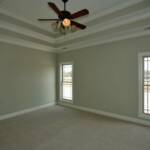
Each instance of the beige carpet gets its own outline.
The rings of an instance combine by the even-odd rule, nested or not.
[[[92,114],[58,106],[53,107],[28,114],[14,118],[2,121],[0,121],[0,150],[150,150],[150,128],[129,123]]]

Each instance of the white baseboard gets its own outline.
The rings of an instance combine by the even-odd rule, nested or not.
[[[38,106],[30,108],[15,112],[2,115],[0,115],[0,120],[3,120],[15,117],[21,115],[32,112],[38,110],[52,106],[53,106],[57,103],[53,102],[50,102],[50,103]]]
[[[150,126],[150,121],[136,118],[132,117],[128,117],[126,116],[120,115],[113,113],[103,111],[89,108],[85,107],[79,106],[76,105],[63,102],[58,102],[59,105],[68,107],[84,111],[89,112],[96,114],[105,116],[121,120],[130,122],[143,125]]]

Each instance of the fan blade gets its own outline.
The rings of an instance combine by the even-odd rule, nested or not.
[[[73,21],[71,21],[71,24],[74,25],[79,28],[83,30],[84,28],[85,30],[86,26],[77,22]]]
[[[73,20],[74,19],[90,14],[88,13],[90,12],[86,9],[83,9],[83,10],[77,12],[71,15]]]
[[[42,21],[59,21],[61,19],[40,19],[40,18],[37,20]]]
[[[48,4],[54,11],[57,15],[63,17],[62,13],[61,12],[57,6],[53,3],[52,2],[48,2]]]

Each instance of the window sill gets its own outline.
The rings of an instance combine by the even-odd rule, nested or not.
[[[73,100],[61,99],[63,100],[59,100],[59,102],[61,102],[73,104]]]
[[[140,118],[146,120],[150,120],[150,114],[147,114],[141,113],[137,116]]]

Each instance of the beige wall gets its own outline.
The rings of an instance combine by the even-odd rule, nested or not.
[[[6,44],[0,43],[0,115],[8,113],[14,112],[28,108],[32,108],[32,107],[41,105],[46,104],[50,102],[55,101],[55,54],[30,49]]]
[[[74,104],[76,105],[83,106],[96,109],[119,114],[133,117],[137,117],[138,113],[138,53],[144,51],[150,51],[150,36],[145,37],[126,40],[99,46],[68,52],[63,53],[58,55],[57,60],[58,64],[61,62],[70,61],[74,61]],[[59,100],[59,94],[58,97]]]

